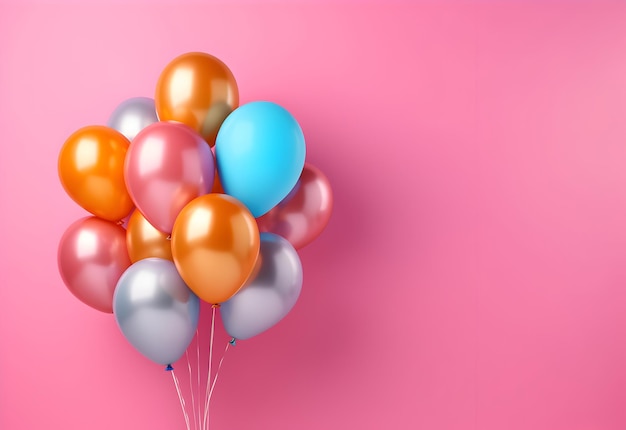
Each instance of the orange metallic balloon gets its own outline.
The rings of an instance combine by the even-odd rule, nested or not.
[[[217,169],[216,168],[215,175],[215,176],[212,189],[211,191],[212,193],[216,193],[225,194],[225,192],[223,188],[218,174]]]
[[[154,257],[173,261],[171,246],[171,242],[168,237],[169,235],[158,230],[148,222],[139,210],[135,210],[129,219],[126,234],[126,241],[130,259],[134,263],[142,259]]]
[[[242,203],[229,195],[212,193],[198,197],[185,206],[176,219],[171,236],[173,258],[180,275],[192,291],[207,303],[218,304],[229,299],[241,288],[254,270],[260,248],[259,232],[254,217]]]
[[[61,150],[58,161],[58,171],[60,180],[65,190],[71,198],[83,208],[100,218],[112,221],[119,221],[129,214],[133,207],[133,203],[125,186],[123,170],[126,152],[130,143],[127,138],[117,131],[111,128],[103,126],[89,126],[80,129],[71,135],[64,144]]]
[[[158,80],[155,95],[155,105],[158,117],[161,121],[170,120],[184,123],[200,134],[210,145],[214,147],[217,132],[225,118],[238,106],[239,100],[238,88],[234,76],[228,67],[219,59],[209,54],[198,52],[192,52],[180,56],[171,61],[162,72]]]

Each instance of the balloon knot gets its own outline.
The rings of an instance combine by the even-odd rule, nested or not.
[[[166,240],[171,240],[171,234],[169,234],[166,238]]]
[[[217,304],[212,304],[212,308],[219,308],[221,306],[218,302]]]
[[[236,338],[233,337],[229,342],[230,345],[235,346],[236,346]]]
[[[165,367],[165,371],[173,371],[174,369],[171,364],[168,364],[166,368]]]
[[[124,220],[118,220],[116,223],[116,225],[121,226],[123,226],[124,222]]]

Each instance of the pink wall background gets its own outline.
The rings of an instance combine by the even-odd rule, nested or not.
[[[0,429],[183,429],[184,424],[172,381],[162,369],[136,353],[118,331],[113,318],[80,304],[63,286],[56,268],[56,246],[65,227],[85,213],[64,194],[55,173],[58,152],[67,135],[85,124],[104,123],[115,106],[129,96],[152,96],[157,76],[170,59],[185,51],[200,50],[215,54],[232,67],[244,102],[266,98],[285,105],[300,121],[307,137],[308,160],[326,172],[334,187],[337,208],[325,234],[301,252],[305,273],[304,293],[292,313],[273,330],[240,344],[227,355],[210,411],[213,429],[532,429],[605,430],[626,428],[626,24],[626,3],[527,3],[519,2],[384,4],[377,5],[245,2],[88,4],[0,3],[0,223],[2,230],[0,285]],[[222,349],[225,336],[219,323],[217,348]]]

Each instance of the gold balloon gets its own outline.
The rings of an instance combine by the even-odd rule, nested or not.
[[[198,197],[185,206],[176,219],[171,236],[173,258],[180,275],[192,291],[207,303],[218,304],[229,299],[241,288],[254,270],[260,248],[260,240],[258,228],[254,218],[247,208],[236,199],[228,195],[212,193]]]
[[[124,183],[124,162],[127,149],[130,143],[127,138],[117,131],[111,128],[103,126],[89,126],[78,130],[67,139],[61,150],[58,161],[58,171],[60,180],[65,190],[72,199],[85,209],[100,218],[112,221],[119,221],[126,217],[133,208],[133,203]]]
[[[158,230],[148,222],[139,210],[135,210],[131,216],[127,226],[126,237],[127,247],[132,264],[142,259],[154,257],[173,261],[171,246],[171,242],[168,238],[169,235]]]
[[[234,76],[228,67],[219,59],[209,54],[198,52],[192,52],[180,56],[171,61],[162,72],[158,80],[155,96],[155,105],[158,116],[161,121],[170,120],[184,123],[200,134],[210,145],[214,147],[217,132],[225,118],[238,106],[239,100],[238,88]]]
[[[211,192],[216,193],[225,194],[225,192],[221,183],[218,173],[217,168],[215,171],[215,175],[213,185]]]

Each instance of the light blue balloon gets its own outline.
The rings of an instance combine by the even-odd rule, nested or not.
[[[242,202],[250,210],[254,217],[258,217],[266,213],[288,195],[297,182],[303,169],[306,152],[304,136],[301,128],[296,120],[286,109],[272,102],[258,101],[242,105],[231,113],[223,123],[218,132],[215,146],[218,171],[224,191]]]

